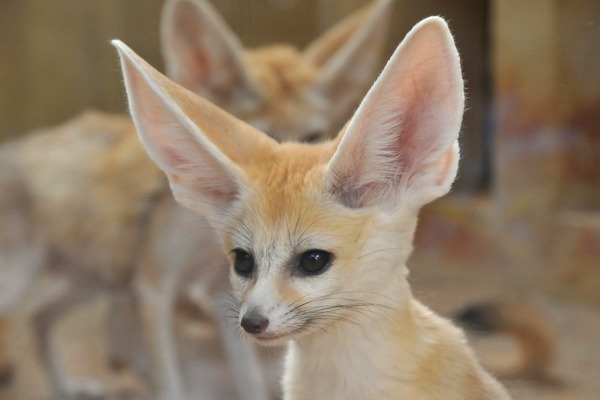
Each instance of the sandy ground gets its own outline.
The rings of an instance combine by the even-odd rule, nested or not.
[[[600,393],[600,314],[598,309],[549,296],[524,273],[508,266],[489,266],[448,265],[422,251],[411,262],[411,281],[416,295],[435,310],[445,315],[450,315],[464,305],[474,301],[494,299],[519,300],[539,309],[559,336],[559,357],[551,373],[560,384],[544,384],[523,379],[504,380],[515,399],[528,400],[538,399],[557,400],[598,400]],[[121,390],[129,390],[138,395],[119,397],[134,399],[153,399],[142,381],[130,373],[115,375],[102,366],[106,364],[106,344],[103,338],[106,301],[100,298],[95,302],[79,308],[58,323],[53,339],[61,355],[61,361],[72,378],[94,379]],[[16,378],[11,387],[0,391],[0,400],[50,400],[48,387],[34,351],[30,322],[32,310],[48,296],[49,280],[41,280],[33,290],[29,304],[23,306],[13,320],[11,352],[17,368]],[[179,334],[188,388],[193,394],[204,379],[222,383],[221,399],[234,398],[230,383],[230,375],[225,368],[208,376],[206,369],[195,361],[200,353],[211,360],[211,351],[219,342],[196,340],[198,336]],[[471,337],[472,344],[487,368],[501,375],[517,363],[518,354],[513,344],[502,338]]]

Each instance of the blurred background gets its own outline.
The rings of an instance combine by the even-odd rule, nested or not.
[[[551,368],[553,384],[525,379],[508,380],[516,399],[597,399],[600,393],[600,237],[600,2],[596,0],[490,0],[420,1],[396,0],[388,39],[381,66],[414,23],[429,15],[441,15],[448,20],[461,55],[468,99],[461,140],[461,170],[453,195],[426,208],[418,231],[415,255],[411,266],[413,287],[426,304],[447,315],[474,301],[508,301],[537,309],[557,338],[558,356]],[[116,55],[108,40],[118,37],[159,70],[163,68],[159,39],[159,20],[163,0],[1,0],[0,11],[0,140],[14,139],[29,132],[61,123],[88,109],[125,114],[124,94]],[[211,2],[248,48],[284,41],[302,48],[324,30],[366,2],[361,0],[259,0],[249,1],[221,0]],[[518,362],[518,350],[508,340],[472,337],[485,363],[502,372]],[[72,316],[68,331],[84,329]]]
[[[0,66],[2,98],[0,105],[0,137],[5,138],[21,134],[30,130],[63,122],[85,109],[92,108],[110,112],[125,112],[125,98],[115,52],[108,40],[119,38],[161,71],[163,63],[160,51],[159,22],[163,0],[105,0],[98,2],[71,0],[52,1],[36,0],[2,0],[0,11],[0,49],[3,61]],[[432,15],[442,15],[449,19],[463,58],[464,73],[469,83],[469,111],[465,117],[465,132],[463,136],[464,162],[471,164],[461,172],[461,186],[472,188],[480,186],[488,179],[486,145],[481,133],[485,125],[487,103],[490,99],[489,44],[490,2],[477,0],[441,3],[433,0],[416,2],[396,1],[393,20],[381,66],[413,25],[422,18]],[[302,49],[327,28],[367,2],[363,0],[332,1],[260,0],[250,2],[230,0],[214,1],[215,7],[238,35],[245,46],[251,48],[274,43],[291,43]]]

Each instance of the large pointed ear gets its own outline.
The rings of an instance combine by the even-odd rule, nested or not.
[[[163,8],[161,24],[161,41],[167,76],[188,89],[220,104],[225,104],[236,92],[253,90],[254,86],[245,60],[244,49],[237,37],[208,2],[203,0],[167,0]]]
[[[347,118],[347,114],[355,107],[373,82],[375,71],[379,64],[381,55],[386,41],[389,24],[392,13],[393,0],[375,0],[351,15],[327,31],[304,50],[303,56],[307,61],[321,68],[319,74],[315,82],[314,89],[321,93],[335,105],[335,109],[340,111],[336,118]]]
[[[150,66],[123,43],[115,40],[113,44],[117,49],[120,57],[130,109],[140,140],[153,161],[166,173],[176,200],[181,204],[202,214],[218,213],[230,207],[247,189],[245,175],[240,167],[256,152],[267,147],[271,140],[264,135],[215,106],[170,81]]]
[[[464,89],[458,53],[451,34],[444,19],[431,17],[417,24],[398,47],[350,121],[330,162],[325,177],[325,188],[343,204],[351,208],[376,207],[390,211],[400,206],[417,208],[448,192],[457,172],[459,155],[458,140],[464,106]]]

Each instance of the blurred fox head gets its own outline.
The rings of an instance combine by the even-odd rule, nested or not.
[[[405,262],[410,252],[419,207],[448,192],[455,177],[459,158],[457,139],[464,105],[463,85],[458,54],[446,23],[440,18],[433,17],[418,23],[399,46],[349,122],[334,140],[314,145],[295,143],[279,143],[213,105],[171,82],[153,69],[121,42],[114,41],[121,57],[131,112],[141,140],[151,157],[168,176],[175,198],[183,205],[205,216],[219,234],[231,262],[231,281],[240,303],[239,322],[247,333],[263,344],[276,344],[334,326],[339,321],[351,322],[368,314],[373,307],[388,307],[393,297],[395,307],[402,307],[403,292],[398,292],[398,282],[407,294]]]
[[[246,51],[238,39],[206,0],[168,0],[163,10],[161,29],[162,43],[167,75],[176,82],[200,95],[279,141],[296,141],[315,142],[331,137],[355,108],[371,83],[385,42],[392,0],[378,0],[351,15],[330,29],[301,52],[288,45],[276,45]]]

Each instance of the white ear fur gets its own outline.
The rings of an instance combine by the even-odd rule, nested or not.
[[[236,91],[249,90],[254,86],[249,75],[242,44],[210,4],[203,0],[167,0],[163,8],[161,22],[161,34],[162,48],[167,75],[176,82],[212,101],[221,104]]]
[[[393,3],[393,0],[374,0],[369,6],[356,12],[333,27],[310,45],[304,52],[304,58],[321,68],[313,88],[331,101],[337,110],[349,110],[354,108],[368,89],[374,78],[375,68],[378,66],[387,36]],[[347,118],[347,115],[339,115],[335,118]]]
[[[351,120],[329,165],[325,177],[325,188],[348,207],[377,207],[389,210],[396,208],[400,204],[410,207],[419,207],[448,192],[457,173],[459,153],[457,140],[461,125],[464,106],[464,89],[459,57],[451,34],[444,20],[438,17],[430,17],[417,24],[398,47],[375,83],[366,96]]]
[[[111,42],[117,49],[120,57],[130,109],[140,140],[153,161],[166,173],[176,200],[184,206],[204,214],[216,212],[231,205],[244,189],[243,174],[206,136],[198,125],[193,122],[173,97],[173,89],[165,86],[166,79],[150,66],[122,42],[115,40]]]

